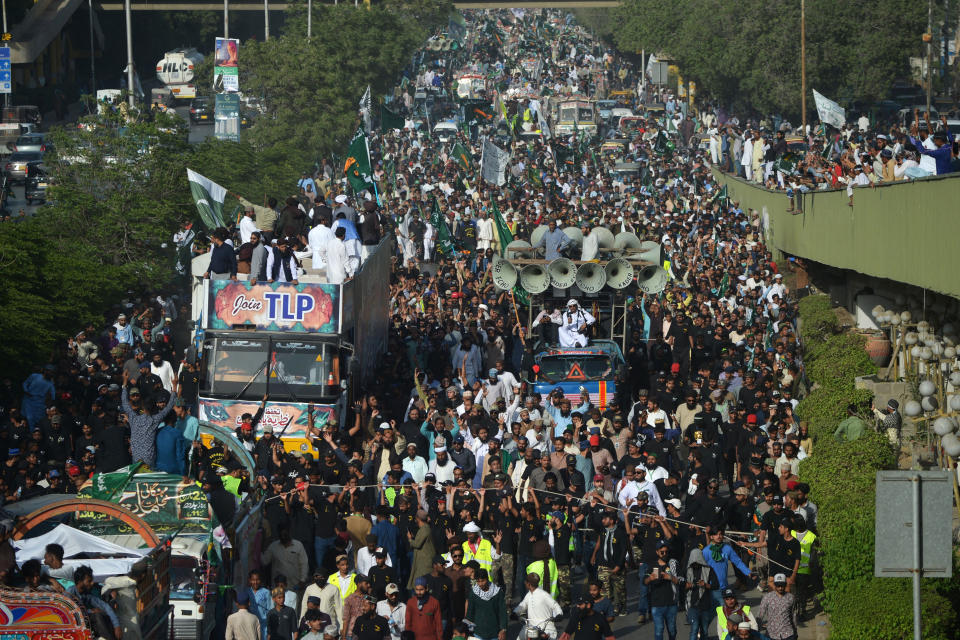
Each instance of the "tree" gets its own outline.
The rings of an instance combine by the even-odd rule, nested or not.
[[[612,32],[618,48],[631,53],[642,48],[672,60],[685,78],[696,80],[703,94],[742,112],[779,113],[799,120],[800,102],[800,9],[798,0],[744,0],[734,3],[717,0],[627,0],[616,11],[617,20]],[[841,3],[825,0],[806,0],[807,87],[838,99],[874,101],[885,97],[894,80],[908,74],[909,56],[921,53],[918,35],[924,30],[925,10],[921,4],[904,0],[881,0],[871,3]]]

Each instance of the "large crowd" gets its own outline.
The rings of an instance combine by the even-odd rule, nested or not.
[[[326,270],[330,281],[350,279],[385,234],[396,238],[387,309],[391,328],[388,352],[369,387],[322,428],[310,427],[313,453],[289,454],[269,428],[257,437],[262,411],[244,416],[237,434],[257,462],[254,478],[221,446],[196,441],[198,366],[188,361],[190,308],[167,291],[123,300],[102,326],[89,326],[61,345],[53,359],[20,385],[2,381],[0,506],[46,493],[74,493],[94,474],[141,461],[154,470],[198,477],[220,522],[231,522],[240,494],[253,493],[265,498],[256,569],[242,579],[224,631],[228,640],[504,639],[510,617],[520,615],[535,636],[580,640],[610,638],[616,617],[628,615],[628,589],[639,624],[653,623],[656,638],[677,638],[677,613],[686,615],[691,638],[797,638],[798,624],[815,608],[817,508],[799,475],[799,461],[814,454],[812,440],[793,412],[805,390],[795,302],[780,265],[763,245],[759,217],[725,197],[709,168],[718,164],[764,182],[777,179],[738,137],[764,134],[668,96],[666,115],[644,111],[645,90],[626,99],[641,117],[618,159],[578,148],[578,138],[516,136],[539,126],[539,100],[522,97],[505,185],[492,185],[479,177],[480,136],[494,133],[496,120],[479,117],[445,143],[419,126],[413,94],[418,84],[449,89],[456,63],[480,64],[502,97],[538,93],[596,95],[608,88],[641,86],[640,71],[609,53],[564,18],[502,13],[473,13],[463,51],[423,56],[394,94],[393,106],[414,126],[370,137],[378,193],[350,194],[330,160],[297,183],[297,194],[264,208],[249,205],[238,225],[210,233],[211,248],[195,238],[196,252],[212,251],[208,276],[294,281],[305,272]],[[582,228],[583,248],[546,242],[546,254],[586,257],[591,229],[628,230],[661,244],[671,277],[664,292],[654,295],[627,288],[626,366],[606,400],[534,392],[528,376],[535,350],[564,338],[552,318],[582,309],[575,298],[544,309],[544,321],[525,326],[510,294],[493,286],[490,270],[502,247],[493,218],[501,213],[515,238],[527,238],[538,225]],[[908,151],[900,143],[850,132],[832,146],[841,163],[872,167],[861,152],[878,144],[880,162]],[[0,584],[23,584],[8,544],[0,544]],[[431,217],[435,200],[456,250],[441,253],[443,231]],[[708,149],[693,144],[688,116],[711,135]],[[534,75],[516,62],[525,51],[542,59]],[[454,142],[468,149],[476,161],[467,168],[452,152]],[[677,142],[673,151],[654,150],[661,130]],[[822,166],[815,144],[807,156],[807,174]],[[635,175],[614,170],[623,159],[640,163]],[[759,607],[744,604],[745,592],[764,591]],[[825,167],[809,188],[834,180]],[[667,125],[676,112],[681,126]]]

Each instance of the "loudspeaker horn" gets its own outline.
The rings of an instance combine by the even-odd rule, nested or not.
[[[578,246],[582,246],[583,238],[583,233],[578,227],[574,227],[565,227],[562,229],[563,233],[569,237],[573,244]]]
[[[520,273],[520,284],[523,289],[531,294],[537,294],[542,293],[550,286],[550,277],[543,265],[537,264],[532,264],[524,267]]]
[[[544,234],[548,233],[549,227],[546,225],[540,225],[531,232],[530,241],[531,246],[537,246],[542,238]]]
[[[622,253],[626,251],[639,249],[641,245],[640,239],[633,232],[624,231],[615,236],[614,246],[617,251]]]
[[[508,261],[496,255],[492,267],[492,277],[494,285],[499,289],[505,291],[511,291],[516,284],[518,279],[518,273],[516,267]]]
[[[637,277],[637,285],[640,290],[648,294],[657,294],[664,290],[669,279],[669,275],[667,271],[658,265],[650,265],[642,268]]]
[[[576,282],[577,272],[577,267],[570,259],[564,258],[559,258],[550,262],[548,266],[548,273],[550,277],[550,281],[553,286],[560,289],[565,289],[570,287]]]
[[[523,249],[531,249],[531,244],[524,240],[514,240],[508,244],[505,250],[505,258],[509,260],[526,257],[529,257],[533,255],[533,251],[523,251]]]
[[[599,248],[610,249],[614,248],[615,244],[615,239],[613,233],[605,227],[598,226],[591,229],[591,235],[596,235],[597,237]]]
[[[606,263],[605,270],[606,284],[614,289],[622,289],[627,287],[632,282],[634,275],[634,270],[632,265],[626,260],[622,258],[616,258]]]
[[[632,257],[639,260],[651,262],[657,264],[661,263],[660,262],[661,247],[659,243],[652,241],[644,241],[641,244],[638,252],[634,255]]]
[[[596,293],[600,291],[606,283],[606,275],[603,267],[596,263],[588,263],[583,264],[578,268],[575,282],[578,288],[585,293]]]

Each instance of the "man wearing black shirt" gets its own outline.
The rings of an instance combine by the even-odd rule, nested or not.
[[[791,534],[791,529],[795,526],[793,522],[794,518],[802,518],[802,516],[788,516],[779,521],[778,529],[779,539],[772,547],[768,545],[771,568],[770,573],[786,573],[788,590],[792,593],[796,593],[796,585],[797,573],[801,558],[801,549],[799,541]],[[769,588],[773,590],[773,579],[772,576],[769,580]]]
[[[363,597],[363,613],[357,617],[354,623],[352,631],[347,633],[347,636],[352,636],[354,640],[387,640],[391,637],[388,621],[381,616],[376,615],[375,611],[376,607],[376,598],[370,594]]]
[[[514,560],[518,550],[518,537],[517,533],[520,528],[521,521],[512,494],[502,498],[496,506],[496,510],[492,515],[493,522],[496,532],[500,536],[499,549],[501,557],[495,562],[499,563],[501,575],[504,584],[506,601],[510,602],[512,598],[516,568]]]
[[[442,556],[436,555],[432,560],[432,569],[430,573],[425,576],[428,584],[429,592],[432,596],[438,600],[443,620],[446,626],[450,627],[453,612],[452,605],[453,582],[444,572],[446,562]]]
[[[524,574],[516,577],[515,585],[522,585],[526,575],[526,567],[533,561],[532,552],[534,543],[544,537],[543,522],[539,517],[538,509],[532,501],[522,504],[520,511],[520,519],[516,561],[517,565],[517,571]]]
[[[719,481],[711,476],[706,484],[706,492],[696,499],[691,500],[688,504],[684,519],[701,526],[721,526],[724,522],[727,503],[727,499],[720,497],[718,493],[719,487]]]
[[[583,596],[578,600],[577,609],[573,614],[564,632],[557,640],[584,640],[615,640],[606,618],[593,610],[593,603],[589,596]]]

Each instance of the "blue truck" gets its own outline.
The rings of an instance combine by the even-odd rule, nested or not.
[[[552,347],[534,354],[534,364],[528,373],[527,384],[536,392],[545,396],[558,387],[563,391],[564,396],[570,399],[573,406],[579,406],[581,387],[590,394],[591,403],[603,411],[616,393],[616,379],[622,379],[626,364],[621,349],[617,343],[611,340],[593,340],[588,346],[570,348]]]

